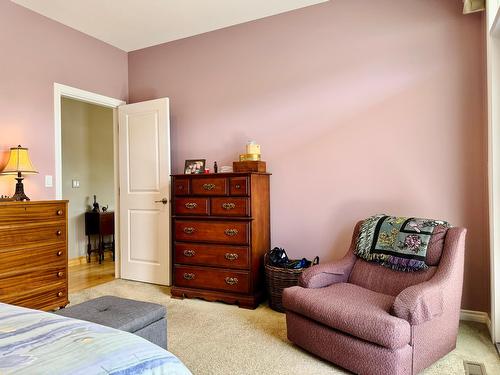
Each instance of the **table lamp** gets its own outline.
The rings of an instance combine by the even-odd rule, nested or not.
[[[24,194],[23,179],[22,174],[33,174],[38,173],[33,166],[28,153],[28,149],[20,146],[10,148],[10,153],[8,163],[0,174],[7,175],[13,175],[17,174],[16,181],[17,179],[16,189],[15,193],[12,198],[17,201],[31,200]]]

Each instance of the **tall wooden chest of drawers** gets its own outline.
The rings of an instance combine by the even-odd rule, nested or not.
[[[270,249],[270,212],[269,189],[270,175],[262,173],[237,173],[221,174],[181,175],[173,175],[172,231],[173,235],[174,285],[171,290],[172,297],[197,297],[212,301],[221,301],[234,304],[247,308],[256,308],[262,297],[264,289],[264,253]]]
[[[67,252],[67,201],[33,201],[31,202],[0,202],[0,302],[36,309],[51,310],[68,305]]]

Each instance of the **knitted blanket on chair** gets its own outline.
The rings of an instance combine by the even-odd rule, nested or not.
[[[411,272],[429,268],[425,262],[429,241],[437,225],[442,225],[447,227],[451,226],[446,222],[432,219],[413,218],[389,216],[380,214],[367,218],[361,225],[356,245],[355,254],[359,257],[367,261],[378,263],[384,266],[395,270]]]

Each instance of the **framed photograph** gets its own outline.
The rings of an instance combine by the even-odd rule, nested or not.
[[[200,174],[204,173],[206,159],[195,159],[191,160],[187,160],[185,161],[185,165],[184,174]]]

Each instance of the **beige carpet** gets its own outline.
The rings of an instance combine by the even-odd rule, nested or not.
[[[122,297],[153,302],[167,306],[168,322],[168,342],[169,350],[180,358],[195,375],[226,374],[348,374],[348,372],[315,357],[293,345],[287,340],[284,314],[278,313],[263,304],[255,310],[248,310],[220,303],[211,303],[200,300],[181,300],[171,299],[168,288],[147,284],[122,280],[116,280],[86,290],[70,294],[70,303],[75,304],[103,295],[114,295]],[[500,374],[500,361],[495,348],[491,343],[486,327],[478,323],[461,322],[457,349],[425,371],[424,375],[464,374],[463,359],[485,363],[488,375]]]

